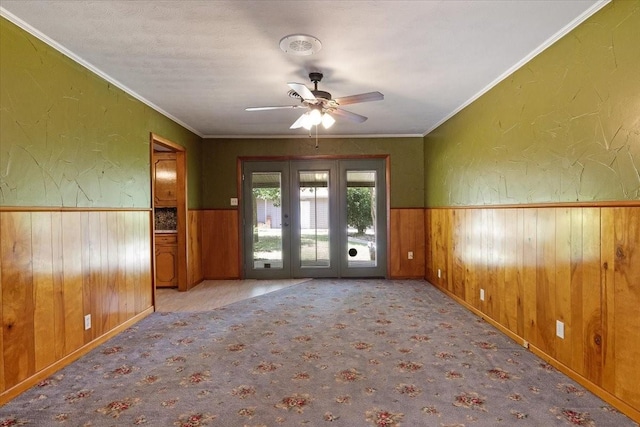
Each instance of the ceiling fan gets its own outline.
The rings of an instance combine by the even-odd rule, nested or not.
[[[326,128],[332,126],[335,121],[333,116],[359,123],[366,121],[367,117],[347,111],[339,107],[346,105],[365,102],[375,101],[384,99],[384,95],[377,91],[342,97],[333,99],[329,92],[318,90],[318,83],[323,79],[323,74],[319,72],[310,72],[309,77],[315,88],[311,90],[301,83],[287,83],[291,89],[288,93],[290,97],[301,100],[301,104],[297,105],[256,107],[248,107],[245,111],[259,111],[281,109],[292,109],[305,108],[308,110],[291,125],[290,129],[304,128],[310,130],[312,126],[321,124]]]

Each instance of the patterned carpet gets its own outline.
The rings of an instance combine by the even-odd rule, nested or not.
[[[162,426],[496,426],[633,426],[637,425],[423,281],[355,280],[315,280],[206,312],[192,313],[155,313],[0,408],[0,426],[26,425],[45,426],[118,426],[139,425]]]

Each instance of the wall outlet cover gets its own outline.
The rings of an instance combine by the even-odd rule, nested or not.
[[[564,326],[565,326],[563,322],[559,320],[557,320],[556,323],[556,334],[559,338],[564,339]]]

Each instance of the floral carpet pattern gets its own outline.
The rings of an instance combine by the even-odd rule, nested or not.
[[[227,426],[380,426],[638,426],[631,420],[523,348],[425,282],[406,280],[322,280],[314,280],[207,312],[189,313],[154,313],[0,408],[0,426]]]

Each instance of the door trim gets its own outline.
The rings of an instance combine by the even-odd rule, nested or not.
[[[151,197],[152,252],[154,301],[155,305],[156,273],[155,250],[155,224],[154,179],[153,175],[154,145],[163,147],[176,154],[176,175],[177,179],[176,183],[177,187],[176,195],[177,223],[177,269],[178,291],[187,291],[189,288],[187,267],[188,265],[188,233],[187,220],[188,216],[187,201],[187,179],[186,148],[170,140],[160,136],[154,133],[150,133],[150,163],[151,183]]]

